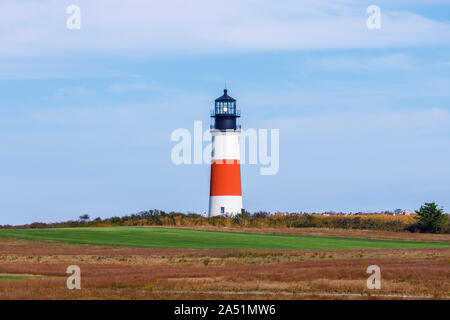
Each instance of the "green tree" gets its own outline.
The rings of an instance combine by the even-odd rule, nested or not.
[[[90,218],[91,217],[87,214],[83,214],[85,215],[82,215],[78,218],[83,221],[88,221]]]
[[[417,215],[415,218],[417,219],[421,230],[425,232],[430,232],[435,233],[443,230],[445,226],[448,222],[448,217],[444,212],[443,208],[438,208],[437,203],[431,202],[433,203],[426,203],[420,207],[420,209],[415,211]]]

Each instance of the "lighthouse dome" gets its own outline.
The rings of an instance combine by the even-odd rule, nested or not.
[[[227,92],[228,92],[227,89],[224,89],[224,94],[220,97],[215,100],[215,102],[234,102],[237,101],[233,98],[229,96]]]

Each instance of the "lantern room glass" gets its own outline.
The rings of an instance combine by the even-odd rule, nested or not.
[[[232,114],[232,115],[236,114],[236,103],[234,102],[216,102],[215,110],[215,114]]]

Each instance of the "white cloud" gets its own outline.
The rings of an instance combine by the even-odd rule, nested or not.
[[[145,81],[139,80],[135,80],[137,81],[121,82],[117,82],[110,85],[107,90],[109,92],[117,93],[121,93],[133,91],[165,91],[170,90],[167,88],[162,86],[155,83],[150,83]]]
[[[362,72],[371,71],[402,70],[410,70],[415,68],[415,61],[410,55],[402,53],[395,54],[391,54],[376,56],[348,56],[342,55],[336,56],[332,56],[325,58],[315,59],[311,59],[308,64],[322,69],[334,71],[364,71]]]
[[[450,175],[450,169],[447,163],[450,156],[450,111],[442,109],[431,109],[427,110],[408,110],[385,112],[345,113],[275,119],[260,123],[261,127],[280,128],[280,172],[296,163],[299,173],[298,179],[302,180],[304,185],[311,183],[326,185],[336,183],[350,186],[352,182],[377,184],[381,187],[400,181],[405,186],[409,186],[413,183],[434,180],[447,188]],[[314,173],[307,168],[315,168]]]
[[[120,0],[72,1],[81,7],[82,30],[67,30],[66,25],[67,14],[65,10],[69,2],[56,0],[22,1],[5,0],[0,3],[0,29],[5,31],[0,34],[0,55],[50,56],[73,55],[89,52],[142,55],[205,53],[310,49],[391,47],[450,43],[450,27],[448,23],[434,21],[413,13],[382,11],[382,29],[376,31],[368,30],[365,25],[367,17],[364,7],[355,2],[346,2],[338,4],[334,1],[290,1],[218,0],[214,1],[200,0],[193,2],[177,0],[166,1]]]
[[[420,135],[426,132],[431,133],[433,132],[450,133],[450,111],[442,109],[431,108],[426,110],[368,112],[364,113],[343,113],[312,116],[273,119],[266,123],[275,128],[282,128],[287,135],[306,137],[334,137],[338,136],[342,138],[356,135],[360,136],[365,135],[374,135],[393,136],[406,134]],[[444,134],[441,134],[442,137],[448,137]]]
[[[65,98],[71,98],[76,97],[85,96],[93,94],[92,90],[85,86],[71,86],[69,87],[63,87],[57,88],[53,94],[49,97],[56,99]]]

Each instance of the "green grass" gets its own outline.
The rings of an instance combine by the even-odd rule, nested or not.
[[[34,279],[45,278],[47,277],[41,276],[30,275],[12,274],[0,274],[0,281],[12,281],[23,280]]]
[[[6,281],[23,280],[28,279],[31,277],[21,276],[1,276],[0,274],[0,281]]]
[[[186,229],[143,227],[107,227],[103,228],[64,228],[42,229],[0,229],[0,237],[17,238],[32,240],[50,240],[62,242],[98,245],[141,247],[178,248],[236,249],[265,249],[269,250],[284,249],[327,249],[331,250],[346,249],[378,249],[401,248],[427,248],[450,247],[450,243],[382,240],[312,236],[271,234],[263,234],[235,232],[209,231]]]

